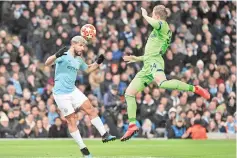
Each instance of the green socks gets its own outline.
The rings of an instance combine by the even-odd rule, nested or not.
[[[195,90],[194,86],[192,85],[190,85],[181,81],[174,79],[170,80],[166,80],[162,82],[161,83],[159,87],[165,89],[169,89],[173,90],[177,89],[175,90],[185,91],[189,91],[194,92]]]
[[[137,108],[136,101],[134,96],[132,96],[125,94],[125,98],[127,103],[127,111],[130,125],[131,124],[136,124],[136,114]]]

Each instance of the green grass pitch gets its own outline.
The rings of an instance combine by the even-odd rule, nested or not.
[[[160,158],[236,158],[236,144],[235,140],[210,140],[204,141],[182,140],[136,140],[135,139],[125,142],[116,141],[104,144],[98,140],[84,140],[87,145],[94,158]],[[73,140],[0,140],[0,158],[78,158],[82,156],[79,149]]]

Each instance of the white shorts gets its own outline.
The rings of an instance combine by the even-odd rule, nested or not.
[[[81,105],[88,99],[79,89],[75,88],[76,89],[72,92],[68,94],[57,94],[59,95],[53,94],[54,98],[55,101],[59,109],[65,117],[75,112],[75,109],[80,108]]]

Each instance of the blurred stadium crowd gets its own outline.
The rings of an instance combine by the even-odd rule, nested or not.
[[[93,24],[97,30],[97,38],[87,46],[84,58],[88,64],[92,63],[99,53],[105,54],[106,59],[99,69],[89,74],[78,73],[76,85],[80,90],[86,94],[98,111],[107,129],[113,135],[121,136],[128,127],[126,108],[123,95],[126,88],[135,75],[142,68],[142,63],[126,64],[121,57],[125,54],[142,55],[147,38],[152,28],[141,16],[141,6],[151,13],[153,7],[158,4],[164,4],[168,9],[168,22],[173,33],[171,45],[164,56],[165,62],[165,70],[168,79],[177,78],[190,84],[199,85],[207,88],[211,94],[211,100],[207,101],[192,93],[163,90],[152,84],[136,96],[138,121],[142,131],[136,136],[149,138],[158,137],[180,138],[187,129],[195,124],[199,124],[205,128],[207,132],[237,133],[236,100],[236,2],[224,1],[202,1],[198,2],[186,1],[166,1],[157,2],[137,1],[126,2],[120,1],[108,2],[90,1],[86,2],[65,0],[61,2],[55,1],[39,1],[19,2],[4,1],[0,2],[1,11],[0,16],[0,132],[0,138],[69,137],[67,127],[64,119],[59,112],[52,96],[54,67],[44,67],[44,61],[48,56],[53,54],[64,45],[68,45],[71,37],[80,34],[80,27],[88,23]],[[99,134],[91,124],[89,118],[82,113],[78,111],[78,126],[83,137],[99,137]]]

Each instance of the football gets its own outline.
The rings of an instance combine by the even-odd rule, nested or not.
[[[96,30],[94,26],[90,24],[87,24],[83,25],[80,32],[81,32],[81,36],[83,36],[86,40],[90,40],[96,36]]]

